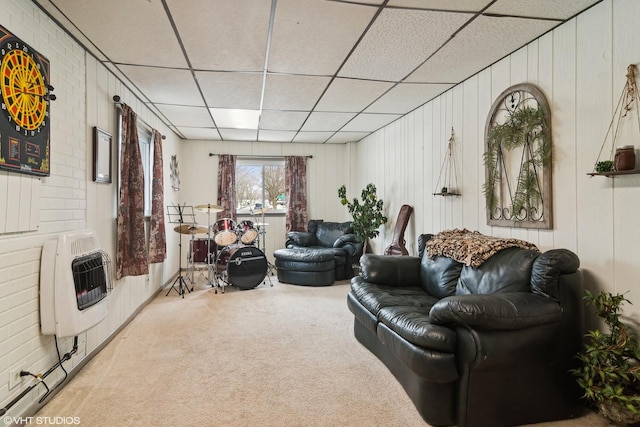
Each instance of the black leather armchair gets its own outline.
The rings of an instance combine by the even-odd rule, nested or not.
[[[352,265],[359,262],[363,249],[363,241],[354,233],[350,222],[326,222],[323,220],[310,220],[308,226],[308,232],[288,232],[285,246],[289,249],[304,248],[308,250],[316,249],[325,251],[330,250],[335,255],[336,280],[344,280],[353,277],[353,272]]]

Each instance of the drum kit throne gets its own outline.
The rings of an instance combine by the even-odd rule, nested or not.
[[[212,224],[211,216],[224,210],[221,206],[213,204],[203,204],[192,207],[184,205],[168,207],[169,222],[180,223],[173,230],[179,233],[191,235],[187,260],[189,264],[186,277],[182,276],[181,238],[180,243],[180,273],[167,293],[174,289],[184,298],[185,291],[193,291],[196,280],[195,278],[196,264],[206,266],[201,269],[201,275],[206,277],[208,284],[217,292],[219,287],[223,294],[225,286],[231,285],[243,290],[255,288],[267,278],[271,286],[274,286],[267,274],[271,269],[265,253],[265,237],[267,223],[245,220],[238,223],[230,218],[220,218]],[[206,227],[196,224],[194,211],[207,214],[208,222]],[[205,234],[207,238],[196,238],[196,236]],[[191,219],[191,223],[185,223],[185,217]],[[191,290],[187,285],[187,281],[191,283]],[[206,275],[202,272],[204,268]]]

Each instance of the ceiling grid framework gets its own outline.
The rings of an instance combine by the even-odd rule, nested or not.
[[[384,0],[128,0],[34,0],[37,4],[122,81],[182,139],[322,143],[345,143],[359,140],[414,110],[454,86],[602,0]]]

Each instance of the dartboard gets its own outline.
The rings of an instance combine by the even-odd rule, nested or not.
[[[49,79],[49,61],[28,45],[0,25],[0,168],[14,171],[39,175],[49,175],[50,100],[55,98],[50,92]]]
[[[21,49],[14,44],[12,49],[8,49],[6,45],[2,47],[2,61],[0,70],[2,97],[8,113],[14,122],[16,131],[21,132],[25,135],[34,135],[34,132],[39,131],[45,122],[48,104],[46,99],[47,89],[41,72],[35,61],[27,51]]]

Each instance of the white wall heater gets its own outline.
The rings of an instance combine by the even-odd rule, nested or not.
[[[40,284],[40,321],[42,334],[60,337],[69,337],[76,336],[101,322],[107,316],[107,295],[112,290],[111,261],[107,254],[101,250],[95,232],[91,230],[83,230],[60,235],[57,240],[48,241],[44,243],[41,259]]]

